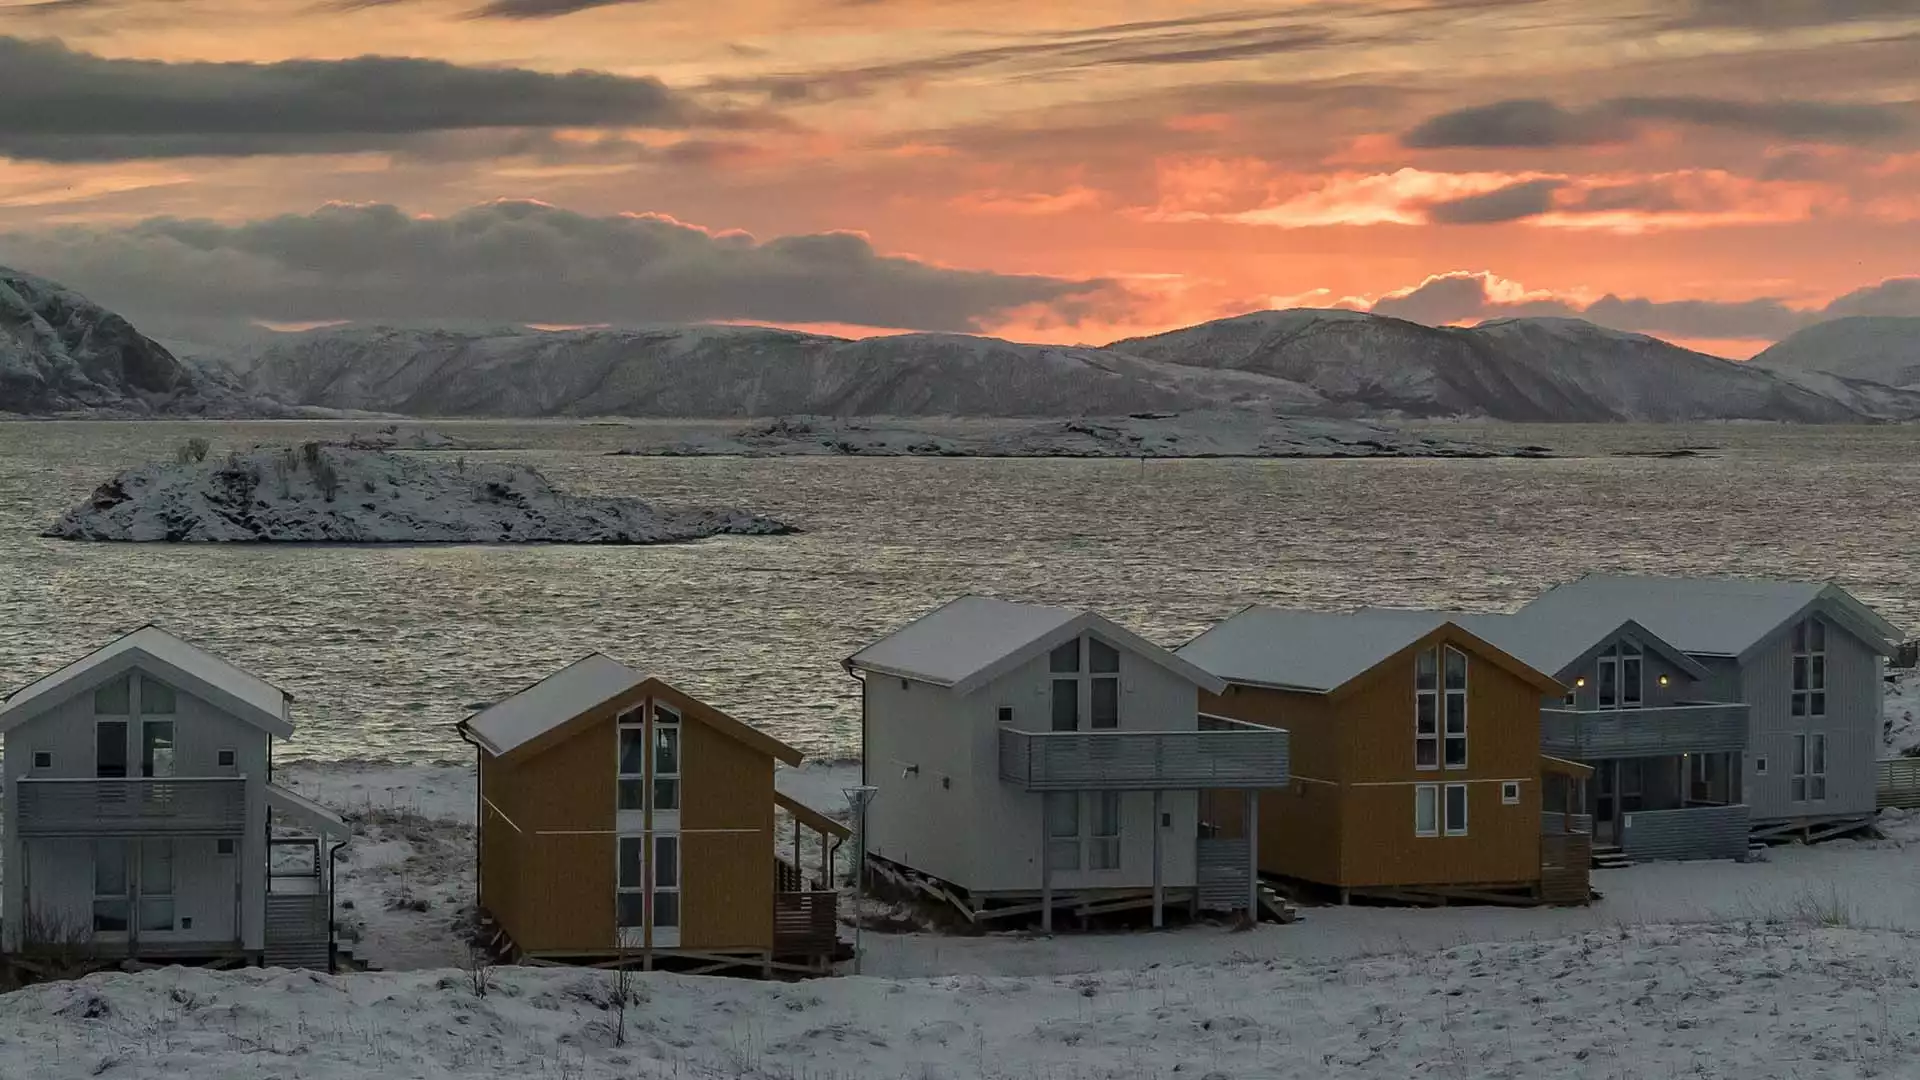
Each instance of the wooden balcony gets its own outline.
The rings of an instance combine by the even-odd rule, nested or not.
[[[803,956],[832,958],[838,949],[837,893],[832,891],[781,891],[775,893],[774,920],[774,953],[780,956]]]
[[[1541,748],[1545,754],[1578,761],[1700,753],[1741,752],[1747,747],[1748,707],[1745,703],[1711,703],[1614,710],[1584,710],[1544,709],[1541,720]]]
[[[246,830],[245,779],[238,777],[194,778],[65,779],[28,776],[18,780],[17,832],[21,837],[204,836],[237,836]]]
[[[1198,731],[1105,731],[1031,732],[1008,728],[1000,729],[1000,773],[1003,780],[1029,791],[1223,789],[1278,788],[1290,782],[1289,734],[1284,730],[1202,715]]]

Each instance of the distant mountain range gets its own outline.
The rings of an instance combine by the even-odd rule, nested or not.
[[[1844,331],[1855,347],[1838,370],[1835,350],[1806,330],[1745,365],[1570,319],[1511,319],[1468,328],[1438,328],[1344,309],[1261,312],[1101,347],[1034,346],[964,335],[918,334],[857,340],[766,328],[704,325],[543,332],[520,327],[485,329],[342,327],[261,336],[221,346],[176,344],[172,352],[135,331],[126,320],[57,285],[0,268],[0,413],[263,414],[346,410],[419,416],[530,417],[555,416],[734,417],[775,415],[1056,417],[1240,407],[1293,415],[1384,418],[1453,417],[1545,422],[1756,420],[1841,423],[1920,418],[1920,391],[1873,377],[1906,371],[1892,358],[1913,353],[1913,327]],[[1920,324],[1920,320],[1843,320],[1826,326],[1863,322]]]
[[[1750,363],[1781,373],[1814,372],[1897,387],[1920,388],[1920,317],[1853,316],[1816,324],[1792,335],[1756,356]]]

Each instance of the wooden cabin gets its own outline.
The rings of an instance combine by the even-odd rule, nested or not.
[[[715,971],[738,966],[824,972],[838,950],[832,853],[849,830],[775,791],[775,766],[800,764],[800,752],[655,678],[595,653],[459,723],[460,734],[478,749],[478,902],[496,954],[514,961],[580,962]],[[813,875],[800,865],[802,826],[818,838]],[[793,826],[793,858],[779,854],[783,815]]]
[[[1338,614],[1257,607],[1240,612],[1180,649],[1178,655],[1230,684],[1224,693],[1203,695],[1201,711],[1247,722],[1285,728],[1291,735],[1291,786],[1260,801],[1259,863],[1262,873],[1334,891],[1342,901],[1357,896],[1413,901],[1586,902],[1589,841],[1577,815],[1543,812],[1544,805],[1571,806],[1590,768],[1541,755],[1542,696],[1564,694],[1561,684],[1461,627],[1444,613],[1380,610]],[[1205,808],[1208,826],[1240,833],[1239,799],[1225,799]]]

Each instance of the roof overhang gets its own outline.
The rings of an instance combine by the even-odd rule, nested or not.
[[[350,835],[351,829],[339,815],[315,802],[270,782],[265,787],[266,800],[270,809],[281,813],[298,821],[324,836],[344,838]]]
[[[1554,677],[1538,670],[1454,622],[1449,620],[1441,623],[1404,646],[1328,692],[1330,697],[1343,697],[1349,694],[1373,672],[1411,652],[1445,642],[1466,644],[1471,652],[1533,686],[1544,694],[1563,695],[1567,688]]]
[[[1687,675],[1696,680],[1703,680],[1711,677],[1711,672],[1699,662],[1635,620],[1628,619],[1606,635],[1601,640],[1625,634],[1633,637],[1643,645],[1670,662]]]
[[[1837,585],[1828,585],[1811,601],[1744,649],[1736,658],[1743,663],[1752,658],[1793,625],[1812,614],[1817,613],[1838,624],[1881,656],[1892,656],[1903,636],[1899,629]]]
[[[1011,651],[962,679],[949,684],[955,695],[964,696],[984,687],[1030,660],[1085,633],[1092,633],[1123,649],[1149,661],[1207,692],[1216,694],[1223,693],[1229,682],[1208,672],[1173,652],[1096,613],[1083,611],[1073,619]]]
[[[53,683],[27,697],[20,696],[37,685],[61,674],[57,671],[18,692],[0,707],[0,735],[12,730],[113,679],[136,669],[150,672],[192,695],[281,739],[292,737],[293,726],[284,714],[272,714],[217,685],[135,645],[89,666],[83,666],[95,653],[60,670],[79,667],[71,677]],[[283,701],[291,699],[283,690]]]

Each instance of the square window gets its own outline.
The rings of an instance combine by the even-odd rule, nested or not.
[[[1437,767],[1438,748],[1434,739],[1426,738],[1418,741],[1416,745],[1416,768],[1431,769]]]
[[[998,708],[997,716],[999,724],[1011,724],[1014,720],[1015,713],[1013,707],[1002,706]]]
[[[657,891],[653,894],[654,906],[653,921],[656,929],[672,929],[680,926],[680,909],[678,892]]]
[[[617,809],[622,810],[645,810],[645,780],[630,778],[618,780],[618,800]]]
[[[36,769],[51,769],[53,761],[53,754],[49,751],[34,751],[32,755],[32,766]]]
[[[217,840],[216,846],[217,854],[223,856],[231,856],[235,854],[235,841],[229,838],[224,838]]]
[[[1448,784],[1445,789],[1444,807],[1445,811],[1445,834],[1451,836],[1459,836],[1466,835],[1468,830],[1468,787],[1464,784]]]
[[[676,811],[680,809],[679,802],[680,787],[678,778],[660,778],[653,782],[654,809],[660,811]]]
[[[1089,670],[1094,673],[1118,673],[1120,669],[1120,654],[1116,648],[1097,638],[1088,637]]]
[[[617,927],[623,929],[641,928],[644,924],[644,906],[645,894],[640,891],[617,893]]]
[[[1518,805],[1520,798],[1520,786],[1518,782],[1512,781],[1502,782],[1501,793],[1503,805]]]
[[[1415,786],[1415,836],[1430,837],[1438,834],[1438,789],[1436,785],[1425,784]]]
[[[237,762],[237,752],[233,749],[219,749],[217,753],[217,766],[224,768],[234,767]]]
[[[1768,774],[1768,760],[1765,756],[1755,757],[1755,774],[1763,776]]]
[[[1467,742],[1465,736],[1448,736],[1445,741],[1446,747],[1445,764],[1448,769],[1463,768],[1467,767]]]

